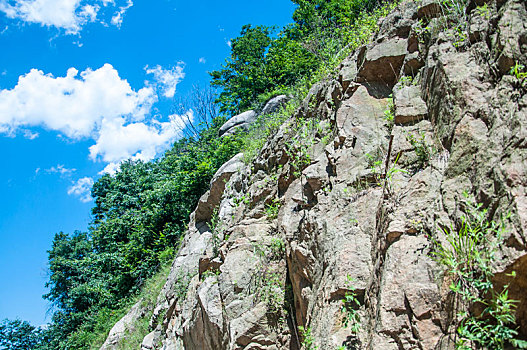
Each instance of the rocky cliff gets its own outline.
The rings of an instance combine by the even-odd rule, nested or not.
[[[404,2],[380,23],[380,30],[370,45],[359,48],[339,66],[336,73],[312,87],[302,106],[280,127],[254,160],[247,164],[239,154],[220,169],[190,219],[189,228],[161,294],[150,325],[153,330],[142,343],[145,349],[453,349],[459,320],[451,275],[432,255],[436,243],[448,241],[448,232],[455,232],[467,210],[467,200],[481,204],[486,221],[494,223],[504,216],[506,228],[492,264],[493,288],[500,291],[506,284],[510,299],[517,300],[515,314],[519,339],[527,335],[527,256],[527,84],[520,65],[527,66],[527,13],[525,0],[471,0],[463,11],[428,0]]]

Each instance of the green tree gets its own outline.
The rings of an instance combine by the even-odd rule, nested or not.
[[[221,111],[235,114],[248,108],[258,95],[271,87],[271,78],[268,74],[265,62],[265,57],[272,40],[270,36],[272,28],[264,26],[258,26],[244,25],[239,36],[231,41],[231,56],[222,67],[221,70],[211,72],[212,82],[212,86],[219,86],[224,90],[219,94],[218,102],[221,103]]]
[[[43,339],[42,332],[40,329],[33,326],[25,321],[4,319],[0,325],[0,349],[11,350],[27,350],[38,349],[42,344]]]

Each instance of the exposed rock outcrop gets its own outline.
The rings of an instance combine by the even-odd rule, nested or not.
[[[278,112],[280,108],[284,106],[290,98],[285,95],[278,95],[268,100],[264,105],[260,113],[258,113],[252,110],[247,111],[232,117],[220,128],[219,132],[219,136],[225,136],[234,134],[237,130],[246,130],[257,120],[259,116],[262,116]]]
[[[220,128],[219,133],[220,136],[225,136],[233,134],[236,130],[241,129],[248,129],[249,125],[256,121],[258,114],[252,110],[247,111],[232,117]]]
[[[297,112],[274,134],[251,165],[240,163],[241,155],[229,162],[211,184],[211,191],[203,197],[191,219],[188,232],[158,301],[144,349],[301,349],[302,341],[301,327],[309,329],[319,349],[335,349],[342,345],[349,349],[453,349],[456,330],[452,303],[453,299],[444,270],[430,256],[433,235],[439,242],[445,239],[442,229],[459,222],[463,211],[465,190],[488,210],[488,220],[512,212],[494,273],[496,289],[508,284],[511,297],[519,301],[516,315],[521,336],[527,336],[526,258],[527,210],[527,97],[525,84],[507,72],[517,63],[527,65],[527,34],[525,1],[516,0],[487,2],[488,14],[476,9],[480,2],[468,3],[468,25],[471,35],[461,42],[452,28],[440,27],[443,8],[435,1],[404,2],[381,22],[381,31],[370,44],[355,51],[341,65],[337,74],[314,86]],[[361,322],[356,332],[344,326],[343,298],[353,290],[361,306],[355,309]],[[212,208],[218,208],[219,222],[211,225]],[[394,98],[393,121],[390,116],[391,94]],[[422,34],[422,24],[429,26],[429,32]],[[489,16],[485,23],[478,20],[479,16]],[[513,282],[510,277],[513,270],[518,274]]]

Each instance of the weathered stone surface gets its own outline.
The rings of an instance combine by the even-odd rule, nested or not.
[[[264,115],[273,113],[279,111],[279,109],[285,105],[289,99],[289,97],[285,95],[279,95],[272,98],[268,101],[266,103],[264,107],[261,112],[261,115]]]
[[[527,13],[524,2],[519,1],[507,1],[502,10],[503,12],[498,24],[498,34],[496,40],[497,57],[499,69],[502,74],[507,74],[514,65],[519,62],[527,63],[527,25],[525,20]]]
[[[197,290],[197,297],[198,303],[192,315],[184,329],[183,342],[186,349],[221,349],[223,344],[224,321],[222,309],[222,302],[219,287],[215,276],[211,276],[202,283]]]
[[[233,134],[236,130],[240,129],[248,129],[249,125],[256,121],[258,115],[255,111],[251,110],[237,115],[231,118],[221,127],[219,131],[219,135],[222,136]]]
[[[364,49],[364,53],[359,56],[359,68],[358,77],[360,82],[371,83],[381,83],[389,86],[393,86],[397,79],[407,52],[408,43],[407,39],[399,38],[396,37],[380,43],[371,44]]]
[[[143,317],[148,310],[142,305],[142,300],[133,305],[127,314],[114,325],[110,331],[108,336],[106,340],[102,346],[101,346],[100,350],[108,350],[119,349],[120,344],[123,339],[135,331],[136,322]]]
[[[228,181],[233,174],[240,170],[243,165],[243,154],[240,153],[221,166],[215,174],[211,181],[210,190],[201,197],[199,201],[196,209],[194,212],[194,218],[195,222],[209,222],[215,209],[217,209],[224,191],[226,182]]]
[[[155,350],[157,346],[159,341],[161,340],[162,334],[159,330],[155,330],[145,336],[141,345],[141,350]]]
[[[426,18],[431,19],[429,18],[434,18],[439,16],[442,14],[441,3],[436,0],[422,0],[417,11],[417,15],[419,19]]]
[[[394,89],[395,121],[396,124],[405,124],[421,120],[427,117],[428,111],[427,105],[421,97],[421,89],[415,85],[408,86],[403,86],[397,89]]]

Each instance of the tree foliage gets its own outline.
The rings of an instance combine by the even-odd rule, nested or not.
[[[293,85],[302,78],[311,74],[322,66],[326,65],[354,40],[349,30],[364,12],[372,11],[382,2],[379,0],[292,0],[297,6],[293,15],[294,23],[284,27],[276,36],[272,27],[244,25],[239,36],[232,40],[231,54],[220,70],[210,72],[212,79],[212,85],[222,89],[217,102],[221,104],[221,111],[235,114],[251,108],[258,96],[273,90],[282,90]]]
[[[37,349],[42,345],[43,339],[41,330],[31,325],[27,322],[18,320],[12,320],[4,319],[0,325],[0,349],[11,350],[18,350]]]

